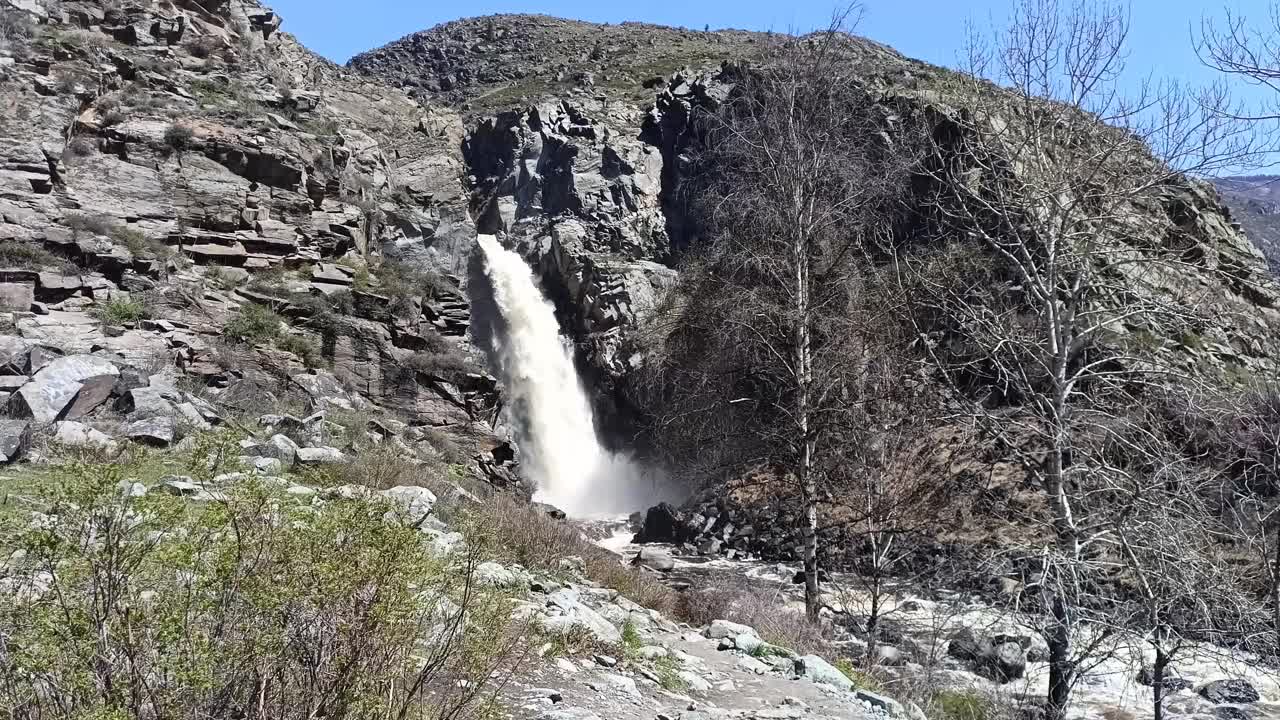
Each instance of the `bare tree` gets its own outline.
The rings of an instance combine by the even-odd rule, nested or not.
[[[683,267],[681,289],[658,321],[651,383],[660,446],[677,457],[674,466],[692,468],[700,481],[757,475],[792,488],[803,512],[799,524],[808,616],[816,621],[819,610],[819,511],[823,485],[857,473],[856,468],[840,465],[838,449],[867,425],[862,380],[876,353],[870,328],[889,314],[876,306],[866,278],[857,271],[865,248],[887,232],[883,219],[894,194],[906,186],[907,155],[893,138],[890,114],[875,102],[876,96],[861,85],[842,51],[852,40],[842,30],[847,11],[824,33],[805,39],[786,38],[760,66],[746,70],[719,111],[702,118],[707,138],[699,161],[694,199],[703,237]]]
[[[1186,176],[1231,166],[1255,151],[1249,132],[1212,108],[1226,99],[1169,83],[1146,83],[1132,96],[1120,92],[1129,17],[1120,7],[1079,1],[1066,8],[1053,0],[1024,0],[1017,5],[1008,29],[971,46],[969,73],[958,84],[966,111],[952,113],[943,125],[933,171],[932,213],[943,240],[941,250],[916,252],[903,259],[919,301],[923,345],[958,400],[958,419],[970,421],[1020,465],[1030,485],[1040,491],[1045,509],[1027,520],[1043,523],[1047,543],[1026,560],[1033,563],[1050,663],[1048,711],[1053,720],[1065,717],[1074,683],[1108,638],[1106,616],[1091,617],[1090,607],[1106,606],[1100,584],[1115,559],[1117,525],[1103,500],[1129,479],[1106,453],[1125,424],[1120,420],[1152,377],[1168,372],[1136,342],[1137,332],[1164,337],[1197,322],[1194,295],[1168,280],[1187,262],[1179,248],[1151,240],[1150,212],[1165,213],[1170,190],[1190,191],[1196,181]],[[1101,630],[1082,643],[1076,629],[1092,618]]]
[[[1252,21],[1228,7],[1224,8],[1222,18],[1203,17],[1198,32],[1193,35],[1195,51],[1203,64],[1230,77],[1280,94],[1280,5],[1274,2],[1269,5],[1267,17],[1262,21]],[[1280,116],[1280,104],[1274,99],[1254,109],[1236,108],[1232,113],[1233,117],[1256,120],[1273,120]]]

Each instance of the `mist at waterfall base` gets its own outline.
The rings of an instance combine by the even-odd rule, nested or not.
[[[596,432],[591,404],[575,369],[571,345],[561,337],[553,306],[540,290],[531,269],[519,255],[504,248],[493,235],[480,235],[478,241],[483,254],[484,268],[502,324],[490,341],[491,358],[506,387],[508,410],[516,430],[523,476],[537,488],[533,500],[555,506],[574,518],[599,518],[642,510],[664,499],[665,476],[623,454],[612,452],[602,446]]]

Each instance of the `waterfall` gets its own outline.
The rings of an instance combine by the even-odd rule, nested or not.
[[[658,478],[630,458],[607,450],[598,441],[590,402],[575,369],[571,344],[561,336],[553,306],[540,291],[531,269],[519,255],[502,247],[493,235],[480,235],[478,240],[484,258],[484,272],[492,286],[493,298],[503,325],[491,340],[491,358],[506,387],[507,409],[516,429],[523,475],[536,489],[534,500],[551,504],[575,518],[598,517],[644,509],[659,499]]]

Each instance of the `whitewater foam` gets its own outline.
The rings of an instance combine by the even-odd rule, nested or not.
[[[491,358],[506,387],[509,416],[516,430],[523,476],[536,487],[535,500],[554,505],[571,516],[581,518],[609,516],[643,509],[661,499],[662,478],[625,455],[608,451],[599,443],[590,402],[574,367],[572,346],[562,337],[553,307],[540,290],[531,269],[519,255],[504,248],[494,236],[482,235],[477,239],[483,252],[485,273],[504,324],[491,340]]]

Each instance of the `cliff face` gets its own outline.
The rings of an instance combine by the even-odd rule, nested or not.
[[[735,31],[699,32],[639,25],[599,26],[538,16],[499,16],[450,23],[358,56],[344,69],[313,55],[280,29],[281,18],[251,0],[140,0],[108,6],[87,1],[0,0],[10,32],[1,54],[0,243],[24,251],[3,256],[0,295],[18,333],[34,337],[59,321],[83,320],[117,293],[157,294],[174,300],[164,313],[200,342],[157,338],[200,387],[269,386],[283,376],[330,377],[343,392],[464,446],[467,462],[499,484],[514,482],[514,453],[500,419],[501,395],[470,338],[475,233],[501,233],[538,269],[580,351],[581,362],[611,429],[627,430],[626,379],[643,355],[628,332],[677,278],[671,262],[692,237],[679,192],[697,136],[689,122],[696,108],[712,109],[731,92],[738,61],[756,56],[767,37]],[[1196,261],[1157,291],[1200,297],[1206,318],[1195,342],[1163,338],[1159,349],[1196,364],[1257,374],[1274,370],[1278,295],[1258,252],[1237,230],[1212,187],[1188,181],[1169,188],[1161,203],[1133,211],[1154,237],[1192,244]],[[942,91],[947,73],[867,41],[851,39],[849,49],[872,97],[900,116],[940,128],[965,102]],[[289,332],[316,344],[322,359],[314,370],[281,349],[260,345],[219,353],[227,321],[252,303],[268,305],[290,320]],[[319,307],[307,297],[337,299]]]

